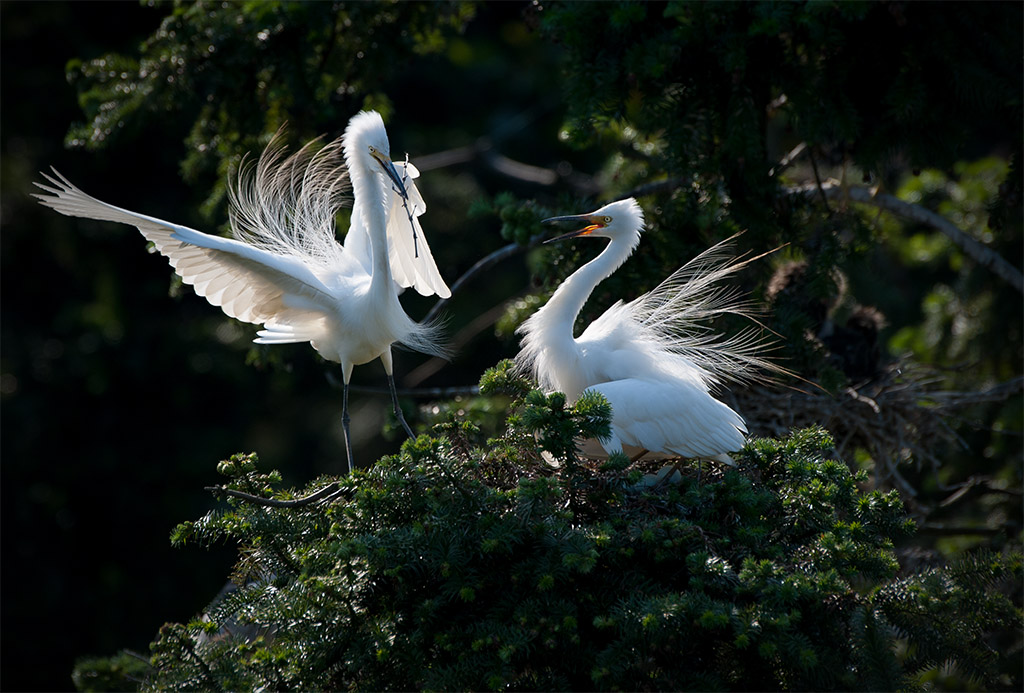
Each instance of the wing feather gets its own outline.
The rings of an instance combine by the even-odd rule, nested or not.
[[[389,259],[394,280],[404,287],[411,287],[424,296],[437,295],[442,298],[450,298],[451,291],[441,276],[418,218],[426,211],[426,205],[414,181],[421,174],[411,163],[394,162],[394,166],[405,185],[408,197],[408,213],[401,197],[393,188],[388,187],[387,198],[388,215],[387,234],[389,245]]]
[[[243,242],[206,234],[193,229],[110,205],[83,192],[55,170],[54,176],[42,174],[53,185],[35,184],[48,194],[35,194],[41,203],[65,215],[134,225],[166,257],[185,283],[192,285],[197,293],[232,317],[256,324],[267,322],[285,306],[285,296],[294,295],[328,309],[334,301],[332,293],[314,273],[296,258],[277,255]],[[232,294],[226,298],[225,289],[235,281],[251,289],[244,294],[250,300],[242,300],[243,294]]]
[[[742,419],[736,412],[701,389],[688,383],[677,383],[631,378],[593,385],[590,389],[599,392],[611,403],[613,412],[612,433],[623,443],[655,452],[670,453],[686,457],[713,457],[738,450],[743,446],[746,428]]]

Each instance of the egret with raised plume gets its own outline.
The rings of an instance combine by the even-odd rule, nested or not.
[[[753,327],[727,339],[712,332],[706,321],[723,313],[749,314],[749,306],[731,289],[720,287],[720,282],[757,258],[734,260],[729,252],[731,238],[710,248],[674,272],[655,289],[629,302],[617,301],[576,337],[573,324],[595,287],[624,263],[639,243],[644,223],[643,211],[633,198],[610,203],[589,214],[549,218],[544,223],[576,222],[583,227],[545,242],[578,238],[604,238],[610,241],[598,256],[578,269],[559,286],[546,304],[519,327],[523,347],[516,359],[519,368],[533,375],[545,391],[562,391],[571,402],[588,390],[600,392],[612,406],[611,432],[596,452],[623,452],[632,457],[712,459],[731,463],[728,454],[742,448],[748,430],[741,416],[711,393],[725,381],[756,379],[760,370],[780,370],[759,355],[764,344]]]
[[[232,318],[262,326],[254,342],[264,344],[309,343],[323,358],[341,365],[344,386],[342,419],[349,473],[353,466],[348,409],[349,383],[353,367],[380,358],[387,376],[395,414],[408,435],[414,436],[402,413],[395,389],[391,345],[397,343],[428,355],[445,355],[437,323],[414,322],[405,312],[398,299],[399,287],[413,287],[422,295],[450,296],[450,291],[438,271],[418,219],[426,208],[412,180],[419,174],[411,164],[391,161],[388,137],[380,114],[369,110],[352,117],[342,137],[317,150],[314,141],[288,157],[275,136],[255,165],[239,167],[237,186],[229,186],[232,239],[209,234],[107,204],[84,193],[56,171],[44,176],[50,184],[35,183],[48,194],[35,194],[41,203],[63,214],[133,225],[166,257],[185,283]],[[351,201],[351,225],[343,245],[335,239],[335,214]]]

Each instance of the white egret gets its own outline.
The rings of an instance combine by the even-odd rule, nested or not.
[[[586,390],[599,391],[612,405],[611,437],[598,441],[606,454],[622,451],[631,457],[712,459],[732,463],[727,454],[741,449],[748,429],[740,415],[710,394],[722,381],[757,378],[758,369],[780,370],[755,354],[763,345],[753,329],[728,339],[714,334],[703,322],[720,313],[746,314],[746,304],[732,291],[716,284],[753,260],[730,261],[727,241],[717,244],[684,265],[653,290],[628,303],[618,301],[575,337],[574,322],[594,288],[622,265],[638,245],[644,221],[642,211],[634,198],[610,203],[589,214],[550,218],[545,223],[574,221],[585,224],[583,228],[546,241],[598,237],[611,239],[606,248],[595,258],[577,270],[560,285],[547,303],[520,326],[522,349],[516,359],[519,368],[534,375],[543,389],[562,392],[573,402]],[[584,445],[583,454],[594,454],[594,446]]]
[[[423,295],[451,296],[438,272],[417,218],[426,209],[411,179],[419,175],[411,165],[392,162],[386,130],[379,114],[370,110],[353,116],[343,136],[313,154],[312,143],[287,158],[273,139],[254,168],[242,165],[237,188],[230,188],[230,216],[234,241],[110,205],[87,195],[54,170],[54,176],[42,174],[53,185],[35,184],[49,194],[35,194],[43,204],[63,214],[134,225],[167,258],[184,282],[232,318],[263,326],[254,342],[265,344],[307,342],[326,359],[341,364],[344,385],[342,418],[349,473],[352,467],[347,392],[353,367],[380,358],[387,375],[395,413],[410,438],[413,434],[401,412],[394,383],[391,345],[396,342],[429,355],[445,355],[436,323],[421,324],[412,320],[399,304],[397,286],[413,287]],[[352,194],[351,226],[343,247],[335,238],[335,215]]]

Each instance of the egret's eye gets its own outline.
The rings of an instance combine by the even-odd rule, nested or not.
[[[612,219],[610,216],[604,216],[603,218],[603,222],[604,224],[608,224],[611,223]]]
[[[368,147],[371,154],[375,154],[377,153],[377,149],[373,146],[371,145]]]

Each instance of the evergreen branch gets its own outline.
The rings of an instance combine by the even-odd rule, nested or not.
[[[906,202],[890,194],[878,192],[866,186],[849,186],[830,181],[820,185],[796,186],[788,189],[789,193],[811,196],[819,192],[829,199],[848,199],[861,203],[871,205],[907,219],[930,226],[946,235],[966,254],[979,264],[987,268],[1020,292],[1024,293],[1024,274],[995,251],[981,243],[943,216],[920,205]]]
[[[184,637],[179,633],[177,628],[172,627],[167,629],[167,633],[182,647],[182,651],[185,656],[197,663],[202,675],[209,684],[213,690],[223,690],[215,676],[202,656],[197,652],[191,639]]]

